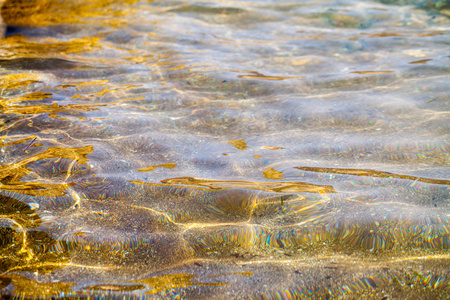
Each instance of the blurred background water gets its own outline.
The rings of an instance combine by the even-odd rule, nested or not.
[[[85,297],[178,299],[295,299],[300,298],[323,299],[439,299],[450,295],[449,116],[449,28],[450,5],[448,1],[324,1],[281,1],[259,0],[237,1],[41,0],[5,0],[1,11],[4,27],[0,50],[0,294],[6,297]]]

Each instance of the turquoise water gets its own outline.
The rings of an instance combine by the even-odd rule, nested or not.
[[[444,1],[105,1],[6,1],[1,11],[6,31],[0,48],[0,295],[26,298],[47,297],[180,299],[342,299],[435,299],[449,297],[450,194],[449,149],[449,3]]]

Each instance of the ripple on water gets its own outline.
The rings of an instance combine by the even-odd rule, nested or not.
[[[29,298],[93,297],[179,299],[218,298],[234,299],[447,298],[449,293],[449,225],[448,48],[449,6],[443,1],[299,1],[295,3],[256,0],[214,3],[182,3],[174,1],[98,0],[91,1],[7,0],[1,11],[7,27],[0,52],[0,297]]]

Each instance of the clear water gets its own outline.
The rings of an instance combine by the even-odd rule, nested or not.
[[[450,215],[449,28],[450,4],[445,1],[195,1],[81,0],[5,1],[2,12],[6,32],[0,46],[0,294],[27,299],[37,297],[80,298],[225,299],[360,299],[439,299],[450,294]]]

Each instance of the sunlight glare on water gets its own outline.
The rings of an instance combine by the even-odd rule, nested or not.
[[[287,1],[253,0],[244,1],[58,0],[0,0],[2,21],[0,57],[0,296],[28,299],[44,298],[171,299],[441,299],[450,297],[449,67],[450,2],[426,0],[328,1]]]

